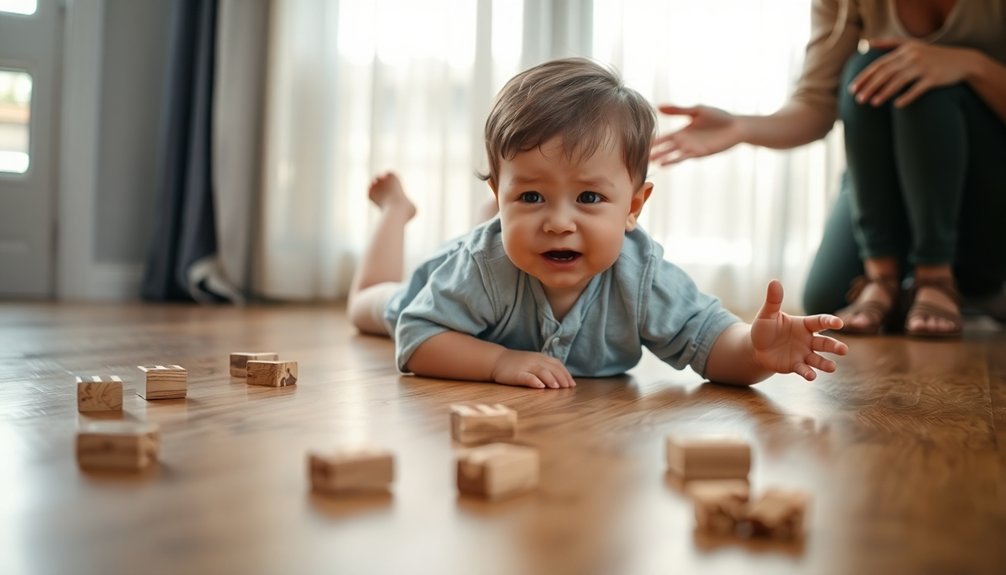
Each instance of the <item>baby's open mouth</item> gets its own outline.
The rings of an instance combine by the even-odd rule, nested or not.
[[[559,262],[571,262],[582,255],[578,252],[570,250],[552,250],[544,253],[545,257],[551,260]]]

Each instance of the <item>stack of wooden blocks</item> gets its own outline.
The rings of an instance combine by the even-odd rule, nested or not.
[[[119,420],[85,422],[76,435],[76,454],[78,463],[82,468],[94,470],[141,471],[157,460],[159,445],[159,434],[157,426],[151,423]],[[101,412],[123,412],[123,381],[117,376],[78,376],[76,380],[78,411],[87,414]],[[139,395],[148,399],[172,397],[185,397],[185,370],[178,366],[165,367],[157,365],[157,368],[140,368],[148,373],[147,386]],[[158,378],[163,372],[164,378]]]
[[[765,490],[758,499],[751,501],[748,479],[752,459],[750,446],[743,439],[727,437],[705,437],[691,438],[667,436],[666,452],[668,468],[686,482],[686,491],[694,503],[697,530],[719,536],[737,535],[789,539],[802,538],[806,511],[811,498],[805,491],[773,488]]]
[[[269,352],[235,352],[230,354],[230,376],[240,378],[244,378],[247,384],[271,387],[283,387],[297,384],[298,378],[298,363],[294,361],[280,361],[277,353]]]
[[[499,442],[516,436],[517,412],[501,404],[457,404],[450,407],[452,438],[462,444],[496,442],[462,451],[456,461],[456,476],[458,489],[461,493],[496,500],[512,496],[537,487],[539,475],[539,459],[537,450],[531,447]]]

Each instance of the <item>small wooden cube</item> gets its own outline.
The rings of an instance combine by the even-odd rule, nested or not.
[[[706,437],[677,437],[670,434],[666,440],[666,458],[670,470],[686,480],[695,479],[746,479],[751,468],[751,449],[747,442],[739,438],[714,436]]]
[[[108,411],[121,411],[123,406],[123,381],[117,376],[87,376],[83,377],[77,376],[76,380],[77,384],[77,397],[78,411],[83,412]]]
[[[494,443],[464,451],[457,459],[457,486],[460,492],[492,499],[500,499],[532,489],[537,486],[539,475],[539,457],[535,448],[502,443]]]
[[[740,523],[746,519],[750,491],[747,482],[739,480],[713,480],[709,481],[697,481],[689,483],[686,490],[693,502],[697,530],[711,534],[722,536],[733,534]]]
[[[156,461],[159,445],[159,429],[154,423],[123,421],[94,421],[85,423],[77,433],[76,448],[78,463],[82,468],[139,471]]]
[[[795,539],[803,535],[806,512],[810,499],[809,493],[799,490],[773,488],[765,490],[758,499],[753,502],[748,509],[747,518],[752,524],[752,535],[781,539]]]
[[[308,462],[309,473],[312,489],[324,493],[335,493],[351,491],[386,490],[394,480],[394,458],[391,452],[381,448],[369,446],[343,448],[329,454],[309,453]]]
[[[298,379],[298,363],[294,361],[265,361],[251,360],[246,363],[247,372],[246,383],[252,385],[282,387],[296,384]]]
[[[230,354],[229,367],[231,377],[238,377],[242,378],[246,377],[246,368],[247,362],[251,360],[266,361],[273,361],[278,360],[278,354],[269,352],[235,352]]]
[[[516,432],[517,412],[501,404],[490,405],[486,404],[456,404],[451,406],[451,421],[452,437],[457,441],[463,443],[472,443],[506,439],[514,437]]]
[[[178,399],[185,398],[187,394],[187,371],[182,367],[178,365],[163,366],[138,366],[138,368],[145,373],[145,386],[137,390],[137,394],[147,400],[172,399]]]

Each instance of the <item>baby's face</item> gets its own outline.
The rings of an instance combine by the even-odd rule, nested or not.
[[[564,156],[561,139],[554,138],[539,148],[523,152],[510,160],[501,159],[496,194],[499,206],[505,252],[517,267],[540,280],[550,298],[580,294],[592,277],[613,265],[619,256],[625,233],[636,226],[636,219],[652,186],[648,183],[635,189],[617,145],[602,146],[591,157],[570,159]]]

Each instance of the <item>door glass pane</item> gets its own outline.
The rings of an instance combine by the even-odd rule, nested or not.
[[[0,13],[11,13],[27,15],[34,14],[37,7],[37,0],[0,0]]]
[[[26,173],[30,162],[29,153],[29,136],[30,108],[32,81],[31,77],[27,72],[0,69],[0,172]]]

